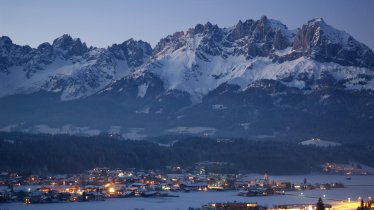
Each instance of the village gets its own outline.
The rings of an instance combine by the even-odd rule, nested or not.
[[[145,170],[129,169],[123,170],[119,169],[99,168],[95,168],[84,173],[80,174],[59,174],[47,176],[43,176],[34,174],[26,175],[21,175],[14,171],[0,171],[0,202],[22,202],[26,204],[73,202],[103,201],[112,198],[143,197],[179,197],[172,192],[196,193],[210,191],[236,191],[238,196],[267,196],[284,195],[291,191],[319,189],[326,190],[333,188],[344,188],[344,183],[336,183],[310,184],[306,178],[298,183],[294,183],[283,181],[272,180],[266,172],[261,178],[252,179],[243,174],[207,173],[208,169],[223,167],[228,163],[218,162],[204,161],[195,164],[193,170],[186,170],[179,166],[170,166],[163,170]],[[245,206],[245,209],[260,209],[259,205],[252,203],[214,203],[204,205],[201,209],[225,209],[224,206]],[[283,206],[282,209],[289,209]]]

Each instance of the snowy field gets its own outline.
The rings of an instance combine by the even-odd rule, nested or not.
[[[254,202],[271,207],[276,204],[289,204],[312,203],[316,203],[318,197],[324,197],[325,203],[335,203],[349,198],[355,202],[360,196],[367,199],[369,196],[374,197],[374,176],[353,176],[351,180],[346,180],[346,176],[324,175],[305,175],[300,176],[276,176],[269,177],[273,180],[288,180],[297,183],[301,183],[305,177],[309,183],[320,183],[343,182],[348,187],[339,189],[325,190],[295,191],[285,195],[258,197],[245,197],[237,196],[237,191],[215,192],[208,192],[172,193],[181,197],[153,198],[129,198],[107,199],[106,201],[71,203],[38,204],[28,205],[18,203],[0,204],[0,210],[48,210],[52,209],[57,210],[79,210],[132,210],[136,209],[153,210],[186,210],[190,207],[201,207],[201,205],[211,202],[234,202],[232,201]],[[248,175],[249,178],[261,177],[261,175]]]

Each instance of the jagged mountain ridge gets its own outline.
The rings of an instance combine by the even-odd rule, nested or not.
[[[114,45],[105,49],[88,47],[78,39],[65,35],[55,40],[52,45],[44,43],[35,49],[13,45],[8,37],[0,38],[1,95],[0,102],[3,119],[2,125],[26,131],[34,131],[35,127],[31,129],[24,125],[29,123],[40,126],[51,125],[59,127],[69,124],[97,128],[103,131],[113,130],[112,126],[119,128],[120,132],[133,134],[139,132],[143,135],[158,135],[168,133],[204,133],[229,136],[279,137],[293,135],[298,136],[319,134],[338,138],[334,136],[355,137],[355,133],[347,135],[349,129],[360,132],[366,138],[370,137],[368,129],[372,123],[374,114],[373,94],[374,82],[373,66],[374,56],[372,50],[349,35],[328,25],[321,19],[313,19],[296,30],[289,30],[283,23],[264,17],[258,20],[239,21],[237,25],[229,28],[221,28],[210,23],[200,24],[184,32],[177,32],[162,39],[152,50],[146,42],[129,40],[119,45]],[[14,72],[24,77],[24,81],[34,81],[30,84],[19,80],[9,79]],[[333,124],[343,132],[337,134],[324,128]],[[37,100],[43,101],[43,105],[30,103]],[[46,116],[43,109],[52,114]],[[31,115],[28,110],[36,111]],[[16,81],[16,86],[9,85]]]
[[[66,34],[54,40],[52,45],[48,43],[44,43],[40,45],[35,49],[28,46],[20,46],[13,44],[11,40],[7,37],[0,37],[0,74],[1,86],[0,96],[35,92],[40,90],[44,90],[54,92],[61,92],[61,100],[70,100],[88,96],[98,91],[106,85],[128,74],[132,69],[142,65],[145,60],[150,56],[152,49],[148,43],[141,41],[128,40],[119,45],[115,44],[106,49],[100,48],[88,47],[78,39],[74,39]]]
[[[286,26],[277,21],[264,17],[256,21],[251,20],[240,22],[234,27],[222,29],[210,23],[199,25],[185,32],[178,32],[163,39],[159,43],[154,49],[152,56],[145,65],[139,69],[138,75],[148,71],[158,76],[164,81],[166,89],[179,89],[187,92],[199,100],[220,85],[224,83],[238,84],[244,89],[256,81],[264,79],[279,80],[290,86],[308,90],[318,88],[314,86],[315,82],[326,74],[337,81],[347,80],[343,82],[347,89],[373,89],[373,66],[374,54],[369,48],[358,42],[346,33],[335,29],[328,25],[321,19],[314,19],[303,25],[301,29],[297,31],[288,30]]]
[[[136,77],[146,72],[150,72],[161,78],[164,83],[166,89],[176,89],[188,92],[193,98],[198,101],[221,84],[226,82],[240,85],[245,88],[255,81],[265,79],[286,80],[289,86],[312,89],[303,79],[292,79],[296,77],[319,79],[321,74],[331,74],[337,80],[347,79],[345,87],[353,89],[372,89],[373,83],[371,79],[374,66],[374,54],[368,47],[357,41],[347,33],[336,29],[328,25],[320,18],[314,19],[305,24],[299,30],[288,30],[287,26],[278,21],[263,16],[260,20],[239,21],[236,26],[229,28],[221,28],[208,22],[204,25],[199,24],[185,32],[178,32],[160,40],[153,50],[148,43],[131,39],[119,45],[114,44],[106,49],[88,47],[78,39],[73,39],[68,35],[55,39],[52,44],[44,43],[34,49],[27,46],[14,45],[8,37],[2,37],[0,42],[1,56],[0,72],[2,80],[1,96],[45,90],[62,93],[61,99],[66,100],[75,99],[91,95],[101,90],[107,85],[130,74]],[[353,87],[358,83],[371,83],[368,85],[360,85]],[[12,81],[12,75],[19,77]],[[29,79],[34,84],[27,84]]]

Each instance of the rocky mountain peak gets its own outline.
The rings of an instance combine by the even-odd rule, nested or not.
[[[25,63],[29,58],[33,56],[33,50],[30,46],[26,45],[25,46],[21,46],[14,44],[10,38],[6,36],[2,36],[1,38],[0,36],[0,72],[2,72],[9,73],[9,72],[8,68],[13,65],[21,65]]]
[[[246,36],[257,42],[264,42],[268,41],[265,39],[272,39],[272,37],[276,32],[284,34],[285,37],[289,36],[291,32],[289,31],[288,30],[287,26],[282,23],[279,21],[267,18],[266,16],[262,16],[259,20],[255,21],[251,19],[244,21],[246,22],[239,21],[234,28],[231,35],[231,39],[234,40],[240,39]]]
[[[73,39],[70,35],[66,34],[65,34],[60,37],[54,40],[52,46],[57,49],[59,49],[63,51],[65,55],[70,56],[74,56],[83,55],[88,49],[85,43],[82,43],[80,39],[79,38]]]
[[[309,21],[298,30],[293,45],[293,50],[298,51],[302,51],[306,56],[321,62],[334,62],[346,66],[357,66],[370,68],[374,68],[374,55],[371,49],[365,45],[357,41],[350,35],[344,31],[339,30],[329,25],[321,18],[317,18]]]
[[[13,43],[11,39],[9,37],[5,36],[1,36],[0,39],[0,46],[1,48],[6,47],[13,45]]]
[[[149,43],[142,41],[137,41],[133,39],[129,39],[121,44],[115,44],[108,48],[109,51],[113,54],[116,59],[125,60],[126,60],[129,67],[137,67],[144,63],[147,58],[152,54],[152,49]]]
[[[204,25],[202,24],[197,24],[192,30],[192,28],[188,31],[194,35],[200,33],[202,33],[204,30]]]
[[[204,26],[204,32],[207,33],[211,31],[214,31],[219,29],[218,25],[216,24],[213,25],[212,23],[208,21]]]
[[[214,25],[210,22],[208,20],[208,22],[203,25],[204,24],[197,24],[194,28],[190,28],[187,32],[187,34],[193,35],[200,34],[211,34],[216,32],[219,28],[216,24]]]
[[[72,37],[68,34],[63,34],[62,36],[55,39],[54,38],[53,45],[55,47],[62,47],[72,44],[74,41]]]
[[[314,18],[308,21],[307,23],[308,25],[321,24],[326,24],[323,18],[319,17],[320,18]]]
[[[331,30],[329,31],[337,32],[336,30],[326,24],[322,18],[317,18],[309,21],[305,24],[302,27],[298,32],[296,36],[295,41],[293,45],[293,49],[298,50],[306,50],[319,44],[321,44],[323,38],[326,39],[330,38],[334,38],[335,37],[331,37],[325,36],[329,34],[324,34],[328,31],[325,30]],[[339,36],[338,32],[336,36]]]
[[[260,19],[256,21],[256,27],[257,27],[263,30],[270,30],[272,29],[271,24],[271,20],[266,17],[268,16],[261,16],[261,18]]]
[[[258,56],[265,57],[269,55],[272,50],[282,50],[290,46],[294,36],[292,32],[288,30],[286,26],[279,21],[267,18],[266,16],[262,16],[259,20],[255,21],[249,20],[242,24],[239,23],[233,32],[234,36],[235,37],[239,38],[244,36],[248,36],[247,53],[247,57],[252,58]]]
[[[232,35],[232,39],[235,40],[240,39],[250,34],[251,33],[251,29],[254,23],[254,21],[250,19],[243,22],[240,20],[236,25],[233,30]]]

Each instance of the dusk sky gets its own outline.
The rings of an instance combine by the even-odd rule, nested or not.
[[[120,43],[130,38],[139,39],[150,42],[153,47],[162,38],[177,31],[185,30],[199,23],[205,23],[209,21],[221,27],[229,27],[235,25],[239,20],[258,19],[263,15],[279,20],[285,24],[291,29],[295,29],[312,18],[321,17],[329,24],[354,36],[357,40],[366,44],[374,50],[374,0],[361,0],[357,1],[349,0],[315,0],[311,1],[301,0],[257,0],[253,1],[245,0],[162,0],[158,1],[152,0],[121,1],[73,0],[56,1],[42,0],[0,0],[0,35],[10,37],[15,43],[23,45],[27,44],[35,47],[44,42],[50,42],[63,34],[69,34],[74,37],[78,37],[89,45],[101,47],[105,47],[114,43]]]

